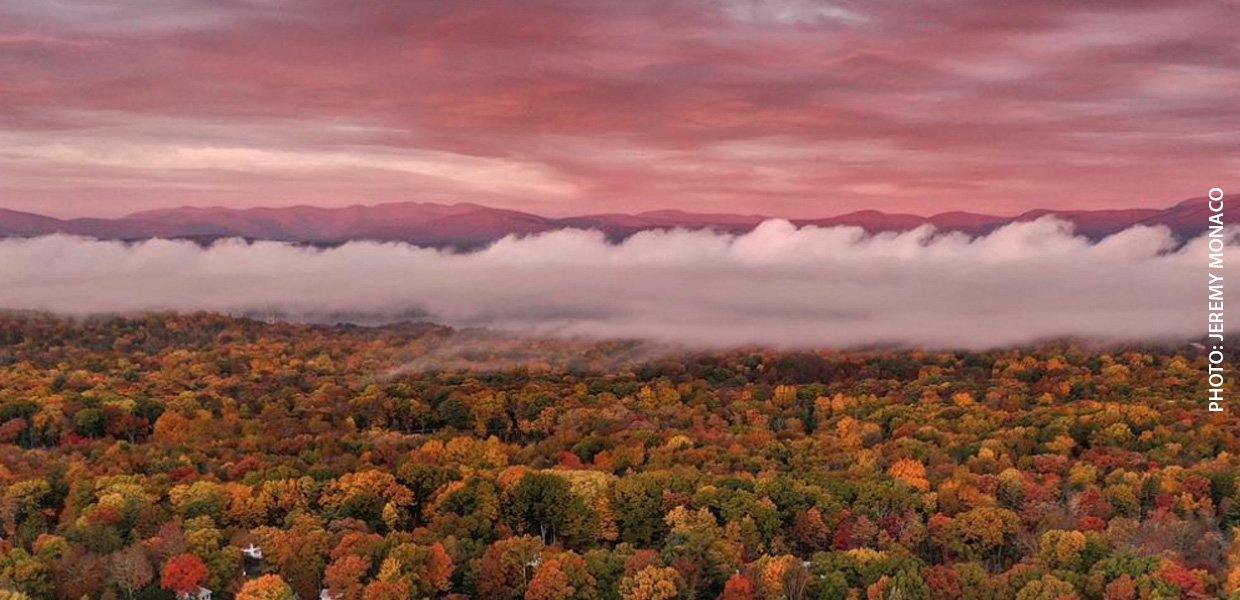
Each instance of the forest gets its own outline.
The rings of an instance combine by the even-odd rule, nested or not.
[[[52,599],[375,600],[419,599],[544,600],[1074,600],[1240,599],[1240,498],[1236,415],[1204,410],[1204,357],[1191,346],[1100,346],[1067,340],[981,353],[906,349],[669,351],[627,342],[522,339],[416,323],[371,327],[279,323],[210,314],[162,314],[68,320],[42,314],[12,313],[0,316],[0,600]]]

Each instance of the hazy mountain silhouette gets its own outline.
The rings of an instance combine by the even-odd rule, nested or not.
[[[602,230],[614,241],[641,231],[676,228],[707,229],[737,233],[748,231],[768,217],[762,215],[708,214],[663,210],[631,214],[599,214],[560,218],[466,203],[450,205],[410,202],[336,208],[304,206],[244,209],[183,207],[145,211],[113,219],[88,218],[62,219],[0,208],[0,237],[27,237],[61,233],[105,239],[134,240],[157,238],[191,239],[205,241],[228,237],[319,244],[334,244],[352,240],[402,241],[426,246],[473,248],[513,234],[525,235],[565,228],[584,228]],[[1165,225],[1182,240],[1198,235],[1207,229],[1209,212],[1206,198],[1194,198],[1164,209],[1078,210],[1035,210],[1011,217],[952,211],[927,217],[869,210],[816,219],[792,219],[796,225],[837,226],[859,226],[871,233],[909,230],[928,223],[939,229],[981,235],[1009,223],[1053,216],[1072,222],[1079,233],[1096,240],[1135,225]],[[1234,222],[1235,208],[1225,211],[1225,222]]]

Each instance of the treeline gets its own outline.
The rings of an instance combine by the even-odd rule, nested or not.
[[[1122,600],[1240,597],[1240,550],[1232,531],[1240,521],[1236,416],[1204,411],[1203,357],[1194,349],[1093,349],[1069,343],[982,353],[897,351],[777,353],[757,350],[663,356],[635,344],[506,339],[426,325],[368,328],[273,324],[209,314],[67,321],[37,314],[0,316],[0,598],[172,598],[210,591],[214,598],[371,600],[464,597],[497,600],[833,599]]]

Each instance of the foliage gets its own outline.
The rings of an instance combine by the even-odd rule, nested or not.
[[[658,356],[631,342],[596,343],[479,337],[421,323],[369,328],[263,323],[214,315],[169,315],[65,321],[38,315],[0,315],[0,544],[0,598],[166,598],[208,587],[221,598],[276,600],[317,597],[322,587],[341,600],[472,597],[493,600],[827,599],[831,598],[1120,600],[1240,596],[1238,419],[1206,413],[1200,401],[1204,358],[1190,347],[1087,348],[1068,342],[976,353],[899,350],[789,353],[751,350]],[[245,556],[250,545],[262,549],[261,560]]]

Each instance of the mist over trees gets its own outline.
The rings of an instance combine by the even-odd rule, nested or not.
[[[1201,399],[1204,359],[1190,349],[1092,348],[1067,342],[989,352],[735,350],[639,358],[631,344],[499,339],[460,345],[466,334],[428,324],[370,328],[275,324],[211,315],[158,315],[70,322],[34,314],[0,317],[0,598],[187,598],[209,589],[215,599],[275,600],[420,598],[513,600],[1083,599],[1240,598],[1240,550],[1232,530],[1240,521],[1236,418],[1206,413]]]

